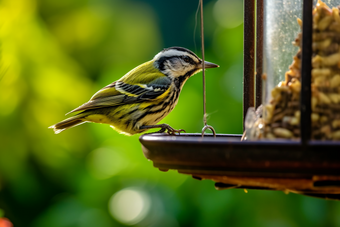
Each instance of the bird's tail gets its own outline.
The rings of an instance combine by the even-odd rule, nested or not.
[[[69,128],[74,127],[86,122],[82,115],[78,115],[71,117],[64,120],[56,124],[49,127],[50,129],[51,127],[54,131],[56,135],[57,134]]]

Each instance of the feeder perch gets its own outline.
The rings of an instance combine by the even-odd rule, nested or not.
[[[215,134],[217,136],[185,133],[177,136],[164,134],[146,134],[141,136],[140,140],[145,157],[153,162],[153,166],[163,171],[171,169],[183,174],[190,174],[196,179],[209,179],[215,181],[216,189],[242,188],[247,189],[279,190],[328,199],[340,200],[340,133],[338,139],[336,134],[340,127],[335,122],[340,121],[340,114],[334,111],[340,104],[340,100],[330,98],[322,103],[315,103],[315,99],[320,102],[325,94],[327,97],[340,95],[340,73],[339,74],[339,84],[328,89],[327,85],[335,76],[333,72],[340,72],[340,19],[339,10],[334,0],[327,1],[328,9],[321,1],[317,3],[309,0],[281,0],[277,1],[263,0],[244,0],[244,75],[243,120],[249,120],[251,113],[247,115],[248,108],[258,109],[258,119],[253,120],[264,124],[252,124],[250,128],[245,121],[245,135]],[[325,70],[327,81],[323,84],[324,78],[316,79],[314,74]],[[281,113],[283,119],[276,117],[275,119],[268,117],[268,111],[271,107],[274,114]],[[338,56],[334,64],[326,63],[325,59]],[[278,95],[284,96],[287,89],[288,96],[278,100],[275,95],[278,89]],[[300,90],[297,96],[292,93],[291,87]],[[277,132],[288,132],[292,133],[287,137]],[[315,131],[325,126],[323,134]],[[295,123],[287,121],[295,116]],[[284,104],[293,101],[295,106]],[[293,40],[297,47],[290,47]],[[329,129],[324,125],[330,123]],[[316,10],[321,10],[319,16]],[[334,115],[334,120],[328,117]],[[257,133],[248,133],[253,130]]]

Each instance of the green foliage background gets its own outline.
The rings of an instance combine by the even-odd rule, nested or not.
[[[85,102],[99,89],[118,79],[134,67],[150,59],[163,48],[173,46],[184,46],[200,54],[198,27],[194,30],[197,1],[114,0],[0,0],[0,197],[0,208],[16,227],[82,227],[93,226],[108,227],[125,225],[110,215],[109,202],[112,195],[125,188],[137,188],[148,195],[151,202],[148,214],[138,226],[340,226],[340,203],[278,192],[250,190],[247,194],[240,190],[215,191],[212,181],[198,181],[174,171],[163,173],[153,167],[151,162],[144,158],[138,139],[139,135],[130,137],[118,134],[106,125],[85,124],[56,135],[47,127],[65,118],[64,114]],[[209,70],[207,74],[207,94],[209,122],[220,133],[242,133],[242,68],[243,24],[228,27],[218,22],[214,15],[215,0],[205,1],[206,59],[222,66],[217,69]],[[190,132],[199,132],[202,127],[202,79],[199,73],[189,80],[185,86],[178,105],[172,113],[162,121],[176,128],[183,128]],[[229,10],[224,19],[231,22],[241,15]]]

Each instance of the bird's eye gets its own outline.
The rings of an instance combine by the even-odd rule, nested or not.
[[[190,58],[188,56],[184,56],[183,59],[185,62],[189,63],[190,62]]]

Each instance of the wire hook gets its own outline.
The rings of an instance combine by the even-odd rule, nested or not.
[[[202,57],[202,68],[203,86],[203,120],[204,126],[202,130],[202,137],[204,137],[204,134],[207,129],[210,129],[213,133],[214,137],[216,137],[216,133],[213,127],[209,125],[207,125],[206,103],[206,92],[205,73],[205,64],[204,45],[204,30],[203,11],[203,0],[200,0],[200,21],[201,39]]]
[[[216,137],[216,133],[213,127],[209,125],[205,125],[202,130],[202,137],[203,139],[206,130],[209,129],[213,132],[213,136]]]

